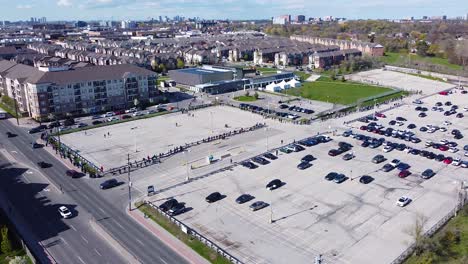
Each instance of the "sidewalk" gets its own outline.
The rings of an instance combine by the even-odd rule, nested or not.
[[[129,211],[127,209],[127,214],[131,217],[137,222],[143,226],[155,236],[159,239],[178,254],[187,260],[190,264],[209,264],[210,262],[201,256],[175,237],[152,220],[144,217],[144,214],[140,211],[136,209]]]

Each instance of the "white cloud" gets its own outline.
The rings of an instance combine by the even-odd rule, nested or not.
[[[72,4],[71,0],[58,0],[57,5],[63,7],[68,7],[72,5]]]
[[[33,5],[27,4],[20,4],[15,7],[18,9],[29,9],[33,8]]]

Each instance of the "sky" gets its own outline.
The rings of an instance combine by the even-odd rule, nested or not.
[[[0,0],[0,20],[28,20],[32,17],[46,17],[48,21],[59,20],[144,20],[151,18],[157,18],[161,15],[171,17],[178,15],[186,17],[199,17],[209,19],[266,19],[285,14],[297,15],[301,14],[307,17],[321,17],[325,16],[344,17],[350,19],[395,18],[420,17],[424,15],[433,16],[447,15],[449,17],[463,16],[468,13],[468,0],[325,0],[192,0]]]

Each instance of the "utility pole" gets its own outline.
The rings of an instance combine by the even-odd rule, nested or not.
[[[130,154],[126,154],[128,155],[128,195],[129,211],[131,211],[132,210],[131,205],[131,184],[132,186],[130,175],[131,168],[130,165]]]
[[[19,127],[19,122],[18,109],[16,97],[16,93],[15,91],[13,92],[14,98],[15,112],[17,124]]]

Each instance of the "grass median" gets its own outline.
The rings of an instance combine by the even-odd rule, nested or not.
[[[198,240],[185,233],[177,226],[167,218],[161,214],[156,210],[150,206],[141,202],[140,202],[135,204],[135,205],[140,211],[144,213],[152,220],[174,236],[183,242],[195,251],[201,256],[206,259],[210,262],[216,264],[230,264],[231,262],[227,259],[219,254],[215,251]]]

